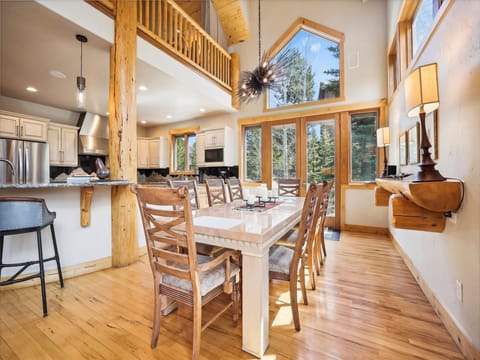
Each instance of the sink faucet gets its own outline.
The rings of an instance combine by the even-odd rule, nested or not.
[[[7,159],[0,159],[0,161],[4,161],[5,162],[11,167],[12,175],[15,175],[15,169],[13,164],[12,161],[11,161]]]

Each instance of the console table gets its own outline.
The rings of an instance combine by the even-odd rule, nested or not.
[[[401,180],[378,178],[376,180],[377,186],[375,190],[376,206],[388,206],[390,202],[392,209],[392,225],[396,228],[437,232],[443,232],[446,221],[446,217],[449,213],[458,209],[461,204],[463,193],[462,182],[455,180],[450,180],[434,182],[412,182],[407,179]]]

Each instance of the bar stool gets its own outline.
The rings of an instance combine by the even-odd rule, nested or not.
[[[63,289],[64,286],[53,223],[56,217],[56,213],[48,210],[44,199],[24,197],[0,197],[0,280],[1,278],[1,269],[11,267],[20,267],[20,269],[6,280],[0,281],[0,286],[4,286],[36,278],[40,278],[42,296],[43,314],[44,317],[48,316],[45,283],[44,262],[55,260],[58,272],[60,284]],[[5,236],[20,234],[36,232],[38,252],[38,260],[26,261],[14,263],[3,263],[3,252]],[[50,224],[54,252],[54,256],[47,258],[43,257],[41,230]],[[29,266],[39,264],[39,272],[18,278]]]

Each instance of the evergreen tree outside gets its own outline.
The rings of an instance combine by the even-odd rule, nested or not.
[[[273,179],[277,179],[279,178],[284,179],[295,178],[297,177],[296,170],[296,127],[295,123],[290,125],[284,125],[272,126],[272,171]]]
[[[196,161],[197,157],[196,152],[196,136],[191,134],[188,138],[188,150],[189,166],[189,170],[196,170]]]
[[[176,163],[175,171],[184,171],[185,169],[185,151],[184,140],[183,136],[179,137],[176,137],[175,140]]]
[[[322,99],[340,97],[340,67],[331,68],[323,71],[323,73],[332,77],[326,82],[320,83],[320,89],[318,99],[320,100]],[[333,58],[339,59],[340,55],[340,48],[338,44],[336,45],[330,46],[326,49],[331,52]]]
[[[351,116],[351,180],[354,181],[361,182],[374,181],[377,173],[377,156],[376,139],[377,117],[377,113],[367,113],[363,114],[355,114]]]
[[[260,126],[256,126],[252,127],[247,127],[245,130],[245,156],[246,182],[260,182],[262,179],[262,157],[262,150],[261,146],[262,134]]]
[[[311,66],[303,55],[296,48],[292,50],[292,62],[285,77],[285,81],[280,84],[277,91],[272,91],[272,94],[276,101],[274,107],[297,104],[302,103],[309,102],[314,100],[314,73]]]
[[[307,126],[307,179],[308,183],[314,182],[317,183],[327,180],[335,180],[335,120],[323,120],[316,122],[309,122]],[[328,211],[328,215],[334,215],[335,211],[335,186],[333,186],[330,195]]]

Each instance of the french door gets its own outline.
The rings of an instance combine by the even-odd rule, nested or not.
[[[327,180],[334,180],[328,211],[326,226],[339,227],[339,222],[336,217],[339,200],[335,190],[338,187],[336,183],[339,178],[337,172],[338,142],[337,138],[338,128],[338,116],[321,117],[283,120],[279,122],[272,122],[263,125],[265,145],[269,151],[265,152],[266,157],[263,162],[264,166],[264,175],[263,179],[267,184],[269,188],[277,188],[277,180],[283,178],[300,178],[302,185],[302,195],[304,195],[309,183]]]

